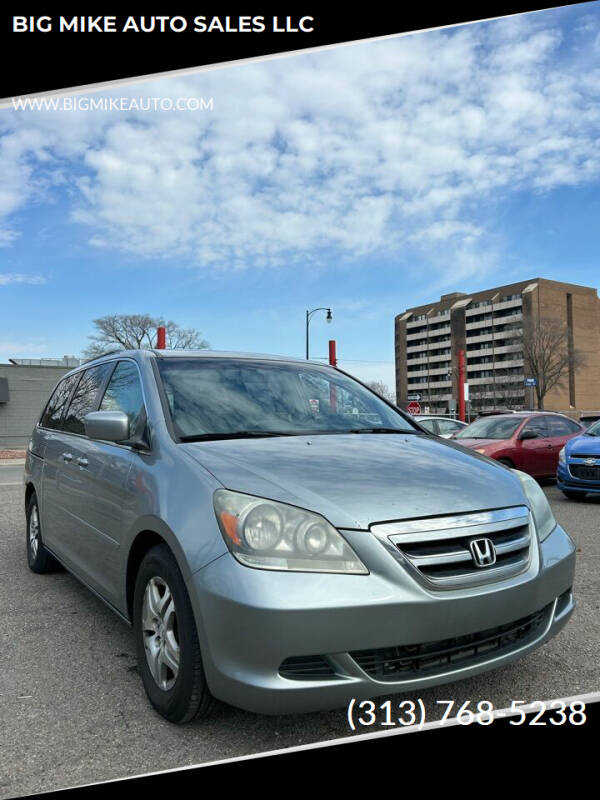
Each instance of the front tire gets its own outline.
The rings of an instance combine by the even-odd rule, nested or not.
[[[33,492],[28,502],[26,512],[27,533],[26,542],[27,561],[30,569],[35,573],[42,574],[60,570],[61,567],[57,560],[47,551],[43,544],[42,538],[39,508],[36,494]]]
[[[147,695],[154,708],[168,721],[181,724],[210,715],[216,703],[208,688],[203,667],[197,630],[189,597],[175,558],[165,543],[154,547],[147,553],[139,568],[134,591],[133,620],[138,666]]]
[[[579,492],[575,491],[563,490],[563,493],[567,499],[571,500],[580,501],[585,500],[586,496],[586,492]]]

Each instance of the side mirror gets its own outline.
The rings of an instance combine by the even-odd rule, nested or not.
[[[523,430],[519,436],[519,440],[527,440],[537,438],[539,437],[539,434],[533,430],[529,429],[530,430]]]
[[[84,418],[84,425],[86,434],[89,438],[99,440],[113,442],[120,442],[129,439],[129,420],[126,414],[121,411],[97,411],[86,414]]]

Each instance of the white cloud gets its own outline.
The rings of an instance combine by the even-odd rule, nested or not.
[[[0,247],[7,247],[9,246],[20,237],[20,232],[7,228],[0,227]]]
[[[17,273],[0,273],[0,286],[4,286],[12,284],[45,284],[47,281],[45,277],[38,275],[33,275]]]
[[[7,173],[0,185],[0,219],[57,191],[58,184],[69,191],[72,219],[88,227],[90,246],[116,249],[148,258],[168,257],[212,269],[281,268],[300,263],[311,268],[375,253],[399,257],[405,247],[426,252],[439,279],[450,259],[455,266],[453,280],[490,269],[497,243],[492,240],[486,204],[521,190],[545,192],[594,180],[600,175],[597,141],[600,130],[600,56],[592,47],[597,32],[587,14],[584,24],[567,35],[552,24],[555,16],[541,14],[375,43],[369,43],[115,89],[117,96],[214,97],[213,113],[0,112],[0,161]],[[570,34],[577,42],[569,49]]]

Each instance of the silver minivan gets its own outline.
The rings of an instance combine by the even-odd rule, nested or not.
[[[509,663],[543,644],[563,627],[573,611],[574,544],[553,516],[543,491],[532,478],[427,432],[405,414],[338,369],[314,362],[260,355],[159,350],[113,352],[73,370],[59,382],[34,429],[27,453],[24,477],[28,565],[39,574],[63,565],[134,629],[139,671],[151,703],[169,721],[181,723],[209,713],[216,699],[256,712],[276,714],[336,708],[355,698],[388,696],[465,678]]]

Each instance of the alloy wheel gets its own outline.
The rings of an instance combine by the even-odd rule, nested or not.
[[[144,591],[142,611],[142,622],[145,653],[149,669],[157,686],[164,691],[170,690],[176,681],[179,670],[180,652],[176,609],[170,588],[163,578],[156,576],[149,580]]]
[[[31,557],[34,562],[36,559],[39,547],[40,537],[40,529],[37,505],[34,504],[30,514],[29,525],[29,542]]]

